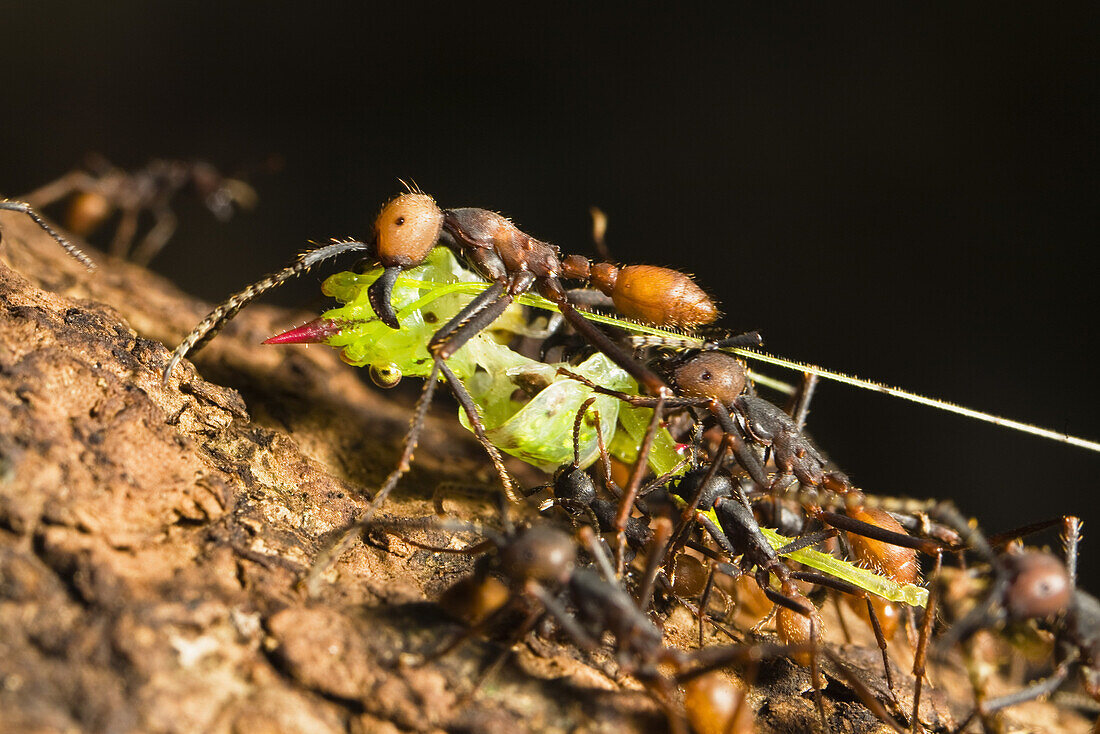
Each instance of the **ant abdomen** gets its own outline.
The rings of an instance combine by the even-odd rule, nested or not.
[[[686,274],[666,268],[648,265],[632,265],[618,268],[608,263],[598,263],[591,267],[591,283],[613,300],[616,310],[625,315],[650,324],[688,328],[711,323],[718,318],[719,312],[711,298]]]
[[[858,564],[873,571],[878,574],[892,579],[900,584],[913,584],[919,581],[920,566],[915,549],[900,546],[854,533],[846,533],[849,546]],[[885,510],[869,507],[864,507],[860,509],[847,511],[848,516],[870,525],[903,535],[907,534],[903,526]]]
[[[791,586],[784,590],[787,596],[794,601],[802,604],[811,610],[809,615],[800,613],[781,605],[777,605],[776,622],[776,630],[781,642],[788,645],[796,645],[810,643],[816,638],[820,638],[823,631],[823,624],[819,613],[814,605],[804,596]],[[812,654],[809,650],[791,655],[792,660],[805,667],[809,667],[812,662]]]
[[[93,233],[114,211],[114,206],[108,198],[97,192],[80,192],[73,196],[68,209],[66,221],[67,228],[74,234],[81,237],[86,237]]]
[[[737,686],[723,673],[715,671],[695,678],[685,685],[684,705],[692,730],[701,734],[747,734],[755,730],[753,712],[743,689]]]
[[[865,599],[849,595],[843,595],[842,598],[847,607],[861,618],[866,624],[872,624],[867,607],[867,602],[871,604],[883,635],[883,640],[892,640],[902,622],[902,607],[898,604],[873,595],[869,596]]]

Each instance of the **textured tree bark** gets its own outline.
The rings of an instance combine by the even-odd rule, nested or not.
[[[328,349],[261,348],[259,341],[295,321],[287,312],[258,306],[244,312],[198,359],[204,380],[186,360],[164,387],[160,381],[169,350],[209,309],[143,269],[94,255],[101,269],[87,273],[24,216],[0,211],[3,238],[0,268],[0,731],[298,732],[432,730],[521,731],[526,730],[647,731],[666,727],[664,714],[635,683],[610,679],[595,660],[564,644],[532,636],[470,700],[473,682],[496,648],[475,640],[419,667],[411,661],[441,646],[460,630],[431,600],[470,569],[471,559],[421,550],[390,537],[372,535],[338,562],[312,599],[296,583],[334,532],[350,521],[395,462],[409,418],[409,403],[368,387]],[[429,516],[433,491],[442,484],[479,485],[480,494],[450,494],[446,506],[459,517],[493,520],[495,488],[488,463],[446,405],[431,417],[416,463],[384,510],[394,516]],[[762,731],[801,731],[815,726],[807,673],[781,660],[760,675],[752,697]],[[834,675],[825,694],[831,717],[845,732],[881,729]],[[883,692],[878,652],[849,646],[845,657],[875,691]],[[950,706],[932,695],[923,717],[932,725],[950,725]],[[667,622],[671,637],[690,647],[691,623],[675,615]],[[968,689],[960,683],[955,708],[966,709]],[[441,546],[454,542],[442,531],[425,536]]]

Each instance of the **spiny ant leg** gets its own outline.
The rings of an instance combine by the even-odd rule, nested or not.
[[[625,530],[628,520],[634,509],[634,504],[637,493],[648,467],[648,457],[662,418],[664,396],[660,395],[657,400],[651,420],[639,451],[627,485],[621,499],[618,513],[615,519],[615,526],[618,538],[618,549],[616,561],[616,568],[621,576],[623,568],[626,540]]]
[[[478,333],[489,326],[511,304],[513,297],[505,291],[506,284],[501,281],[494,281],[487,289],[476,296],[453,317],[433,334],[429,342],[428,351],[434,354],[443,353],[443,359],[448,358]]]
[[[804,429],[810,406],[819,378],[815,373],[803,373],[803,379],[789,412],[799,432]]]
[[[670,394],[669,388],[662,379],[635,358],[582,315],[563,297],[560,302],[554,301],[561,313],[573,328],[604,354],[633,377],[645,391],[651,395],[665,395]]]
[[[639,593],[639,609],[644,612],[648,610],[651,601],[656,578],[662,564],[672,532],[671,522],[666,518],[661,517],[655,521],[651,548],[648,555],[643,579]]]
[[[260,280],[232,296],[210,312],[176,348],[164,372],[162,383],[167,386],[171,374],[178,363],[190,353],[199,349],[219,332],[226,322],[235,316],[242,308],[261,295],[308,270],[315,265],[346,252],[367,250],[369,246],[365,243],[357,241],[348,241],[333,243],[305,252],[289,266]]]
[[[924,676],[927,650],[939,598],[939,589],[938,578],[942,563],[942,552],[935,553],[935,560],[929,582],[930,590],[924,618],[921,625],[918,646],[914,655],[913,672],[915,679],[914,686],[911,728],[912,732],[923,731],[923,727],[919,718],[919,708]]]
[[[1065,552],[1066,569],[1071,583],[1076,589],[1077,581],[1077,570],[1078,546],[1081,539],[1081,528],[1083,524],[1079,518],[1074,516],[1066,516],[1063,520],[1062,538]]]
[[[442,359],[437,357],[439,368],[447,380],[457,400],[466,413],[476,437],[488,454],[501,480],[505,494],[512,501],[517,503],[522,502],[522,498],[517,491],[509,473],[504,465],[502,457],[498,449],[488,439],[475,402],[461,381],[453,372]]]
[[[371,503],[356,520],[341,532],[336,542],[318,556],[302,583],[309,593],[313,593],[318,580],[331,564],[348,550],[364,527],[368,525],[379,508],[400,479],[410,468],[413,454],[418,444],[419,436],[427,415],[440,373],[441,361],[435,360],[430,374],[425,383],[415,408],[409,431],[405,438],[405,446],[397,467],[389,474]]]
[[[0,200],[0,210],[19,212],[26,215],[52,238],[71,256],[80,262],[89,270],[96,270],[96,265],[88,256],[57,231],[27,203],[18,201]]]

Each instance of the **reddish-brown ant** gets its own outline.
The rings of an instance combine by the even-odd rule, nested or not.
[[[370,518],[409,467],[439,375],[445,377],[467,415],[475,434],[493,460],[507,492],[511,493],[511,482],[496,448],[487,440],[475,403],[445,362],[464,344],[495,321],[517,297],[532,288],[553,303],[575,330],[635,378],[646,392],[660,396],[670,392],[664,381],[581,315],[570,300],[561,278],[589,280],[599,287],[625,315],[660,325],[692,326],[713,321],[719,313],[710,298],[687,276],[672,270],[642,266],[618,268],[608,264],[594,264],[582,256],[559,257],[558,248],[527,235],[504,216],[480,208],[440,209],[431,197],[417,190],[400,195],[385,205],[375,221],[373,237],[368,241],[337,242],[305,253],[294,264],[242,290],[211,312],[175,350],[163,376],[166,382],[178,361],[216,334],[224,324],[253,299],[319,263],[344,252],[365,251],[382,263],[385,272],[368,290],[370,301],[380,320],[395,329],[400,327],[390,299],[395,280],[402,272],[421,263],[433,247],[444,244],[460,254],[490,285],[433,335],[428,346],[434,364],[420,396],[397,468],[386,478],[360,522],[346,534],[336,550],[338,554],[351,539],[357,527]],[[626,523],[620,515],[618,525]]]
[[[87,237],[117,211],[121,214],[109,251],[116,257],[126,257],[138,264],[148,264],[170,239],[177,226],[177,219],[171,208],[172,200],[186,189],[192,190],[206,208],[223,222],[231,217],[235,206],[248,209],[255,205],[258,197],[252,187],[240,180],[225,177],[212,165],[203,161],[153,160],[140,169],[128,171],[116,167],[100,155],[90,155],[83,169],[76,169],[22,197],[28,205],[41,209],[65,198],[70,198],[65,227],[78,236]],[[135,248],[129,249],[137,234],[140,214],[147,211],[153,216],[153,225]]]

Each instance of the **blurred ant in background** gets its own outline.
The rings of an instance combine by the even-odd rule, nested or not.
[[[224,177],[212,164],[202,161],[154,159],[141,168],[131,171],[118,168],[101,155],[89,154],[81,167],[21,197],[26,204],[40,210],[68,198],[65,227],[75,235],[86,238],[113,216],[118,215],[118,223],[109,248],[110,254],[146,266],[163,248],[178,226],[172,203],[179,195],[192,194],[220,221],[229,221],[237,208],[249,210],[255,207],[258,197],[253,187],[238,178]],[[152,226],[135,246],[142,212],[148,212],[153,218]],[[282,165],[274,156],[266,167],[273,171]]]

